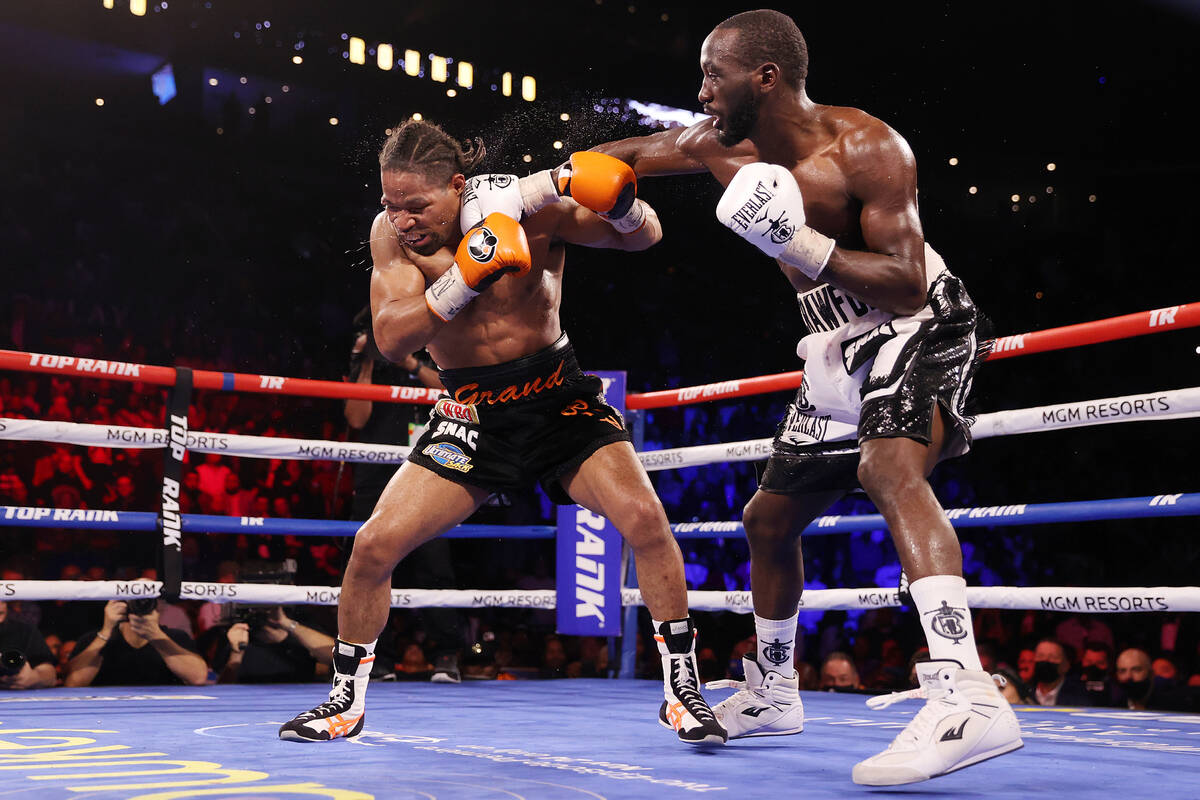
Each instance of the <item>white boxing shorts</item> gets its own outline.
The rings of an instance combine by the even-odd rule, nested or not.
[[[770,458],[759,485],[763,491],[785,494],[855,488],[860,441],[874,438],[903,437],[930,444],[935,408],[941,406],[947,434],[943,457],[961,456],[971,448],[970,423],[964,409],[975,371],[990,349],[991,341],[978,342],[976,332],[979,315],[962,282],[949,272],[940,256],[926,243],[925,261],[928,286],[926,306],[912,316],[898,316],[876,309],[833,286],[824,285],[797,296],[808,333],[800,340],[796,352],[805,361],[803,382],[778,427]]]

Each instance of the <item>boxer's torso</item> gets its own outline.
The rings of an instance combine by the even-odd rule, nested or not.
[[[532,266],[528,274],[519,277],[509,274],[502,277],[442,328],[426,347],[440,369],[450,369],[504,363],[543,349],[557,340],[561,333],[559,314],[565,250],[564,243],[554,238],[557,214],[563,212],[553,205],[522,221],[531,252]],[[454,263],[454,250],[445,248],[430,256],[421,256],[397,243],[396,247],[403,249],[405,257],[415,264],[429,286]]]
[[[851,195],[848,165],[852,152],[867,131],[884,123],[859,110],[845,107],[817,106],[818,114],[815,125],[798,132],[787,141],[759,143],[759,147],[747,140],[733,147],[726,147],[719,142],[712,121],[695,126],[680,137],[678,147],[685,154],[703,164],[722,185],[728,186],[739,168],[751,162],[766,161],[787,166],[796,179],[802,193],[807,224],[824,235],[837,239],[840,246],[852,249],[864,249],[860,222],[861,204]],[[792,276],[797,290],[802,292],[821,284],[810,281],[806,287],[798,283],[806,280],[802,277]],[[771,157],[778,153],[788,153],[781,157]]]

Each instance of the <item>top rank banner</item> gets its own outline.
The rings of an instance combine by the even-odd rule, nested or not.
[[[621,568],[622,537],[607,519],[577,505],[558,507],[556,576],[557,594],[557,630],[562,634],[611,636],[620,635],[622,619],[621,590],[622,581]],[[605,401],[625,415],[626,376],[624,371],[590,372],[603,380]]]

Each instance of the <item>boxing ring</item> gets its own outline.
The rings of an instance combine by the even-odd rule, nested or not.
[[[867,711],[862,696],[804,692],[805,732],[795,736],[735,740],[720,750],[688,749],[656,725],[655,712],[662,695],[659,682],[581,679],[557,681],[474,681],[456,685],[371,682],[366,730],[354,739],[305,746],[276,739],[276,728],[323,691],[317,684],[48,690],[0,696],[0,798],[178,800],[185,798],[325,797],[340,800],[607,800],[772,797],[835,798],[881,796],[1028,799],[1035,791],[1058,797],[1195,797],[1200,753],[1200,716],[1101,709],[1016,707],[1026,747],[1005,757],[926,782],[883,793],[850,782],[851,766],[866,755],[883,749],[910,718],[913,711]],[[596,724],[597,704],[603,705],[602,729]]]
[[[877,791],[850,783],[850,766],[886,745],[917,709],[867,711],[861,696],[806,693],[806,732],[798,737],[737,740],[716,753],[687,750],[657,728],[653,714],[662,694],[657,681],[468,682],[458,686],[372,682],[366,731],[354,740],[307,748],[276,740],[275,728],[322,693],[316,685],[58,689],[0,697],[0,796],[123,798],[314,796],[342,798],[632,798],[744,793],[822,798]],[[171,388],[168,430],[0,418],[0,439],[166,450],[162,508],[144,512],[0,505],[2,526],[158,532],[164,543],[162,582],[0,581],[0,596],[8,600],[104,599],[162,595],[221,602],[336,605],[337,587],[213,583],[185,581],[177,555],[180,536],[236,533],[352,537],[358,522],[180,514],[171,499],[171,481],[177,494],[184,450],[243,457],[401,463],[407,447],[188,431],[185,411],[192,389],[431,404],[441,395],[434,390],[225,373],[0,350],[0,369],[128,381]],[[1200,744],[1200,716],[1107,709],[1017,707],[1027,747],[1009,757],[899,791],[916,796],[1026,797],[1038,789],[1080,796],[1106,791],[1193,796]],[[1099,425],[1200,417],[1200,386],[982,414],[971,429],[976,439]],[[802,373],[792,372],[624,397],[640,460],[651,471],[766,458],[770,438],[641,452],[643,410],[795,389]],[[1089,612],[1200,611],[1200,587],[975,586],[967,589],[971,607]],[[955,528],[1200,515],[1200,494],[1178,485],[1159,495],[947,509]],[[998,339],[991,358],[998,359],[1200,326],[1200,302]],[[394,590],[392,607],[557,608],[561,590]],[[901,605],[896,588],[864,587],[806,591],[801,610],[864,609]],[[618,603],[625,608],[622,677],[630,677],[639,597],[626,556]],[[750,592],[691,591],[688,604],[695,610],[751,612]],[[805,536],[885,528],[879,514],[819,517]],[[552,526],[463,526],[447,535],[465,537],[552,538]],[[742,537],[740,522],[673,523],[678,538]],[[831,422],[828,438],[853,438],[854,428]]]

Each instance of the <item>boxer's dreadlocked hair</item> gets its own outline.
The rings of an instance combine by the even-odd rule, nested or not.
[[[799,29],[791,17],[777,11],[762,9],[736,14],[716,26],[716,30],[735,30],[739,32],[738,46],[734,51],[734,57],[747,68],[754,69],[768,62],[776,63],[781,68],[783,81],[796,90],[806,80],[808,69],[808,52],[806,43]]]
[[[379,153],[379,162],[382,169],[390,171],[417,172],[430,179],[447,182],[455,173],[470,175],[484,158],[486,151],[482,139],[476,138],[460,143],[435,124],[423,121],[409,120],[394,128]]]

